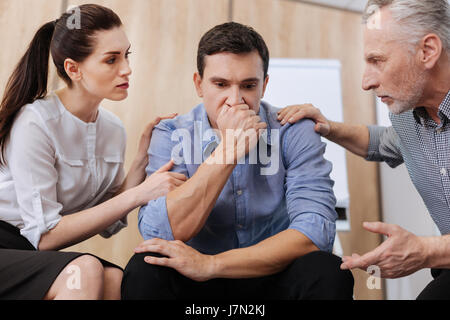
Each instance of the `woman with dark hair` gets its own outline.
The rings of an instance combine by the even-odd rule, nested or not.
[[[157,119],[148,125],[141,139],[137,155],[126,177],[123,168],[126,139],[123,125],[117,117],[99,106],[103,99],[118,101],[126,99],[131,71],[128,60],[130,45],[119,18],[112,10],[96,5],[83,5],[40,28],[8,81],[0,107],[0,299],[119,299],[122,269],[112,264],[89,254],[56,251],[85,240],[97,234],[108,238],[127,225],[126,219],[129,212],[153,199],[157,199],[185,181],[187,177],[169,171],[174,163],[170,162],[146,179],[145,167],[148,163],[147,151],[153,127],[162,119]],[[59,76],[67,84],[63,89],[47,94],[48,63],[50,52]],[[71,25],[75,13],[80,24]]]

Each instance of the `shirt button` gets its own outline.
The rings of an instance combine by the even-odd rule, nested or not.
[[[447,170],[445,168],[441,168],[440,172],[442,176],[446,176],[447,174]]]
[[[442,132],[442,128],[440,128],[435,131],[439,134]]]
[[[238,190],[237,193],[238,196],[240,196],[244,193],[243,192],[242,190]]]

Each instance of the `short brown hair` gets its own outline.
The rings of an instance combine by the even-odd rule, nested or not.
[[[269,51],[263,39],[253,28],[234,22],[229,22],[217,26],[208,31],[202,38],[199,44],[197,58],[197,66],[200,76],[203,77],[205,65],[205,56],[224,52],[228,52],[236,54],[249,53],[257,50],[263,62],[264,79],[267,77],[269,62]]]

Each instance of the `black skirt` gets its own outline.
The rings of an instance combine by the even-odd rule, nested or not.
[[[51,251],[37,251],[29,241],[21,235],[19,229],[7,223],[0,221],[0,300],[42,300],[58,276],[69,263],[75,259],[86,254],[82,253]],[[97,257],[104,267],[113,267],[121,269],[121,268]]]

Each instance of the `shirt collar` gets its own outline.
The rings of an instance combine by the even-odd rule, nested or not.
[[[262,101],[260,105],[259,114],[261,121],[266,123],[267,125],[266,131],[262,133],[261,137],[264,142],[268,145],[272,146],[273,140],[272,142],[271,135],[271,131],[272,133],[271,127],[271,123],[268,118],[268,105],[267,103]]]
[[[444,116],[448,119],[450,119],[450,91],[448,91],[447,95],[441,103],[439,109],[439,113]]]
[[[413,110],[413,114],[415,119],[418,124],[423,126],[425,121],[426,118],[427,120],[428,115],[424,107],[418,107]]]
[[[449,90],[446,96],[439,106],[438,115],[442,121],[443,122],[447,122],[450,118],[450,92]],[[413,110],[413,114],[415,119],[417,123],[423,126],[428,119],[430,118],[424,107],[418,107]]]

